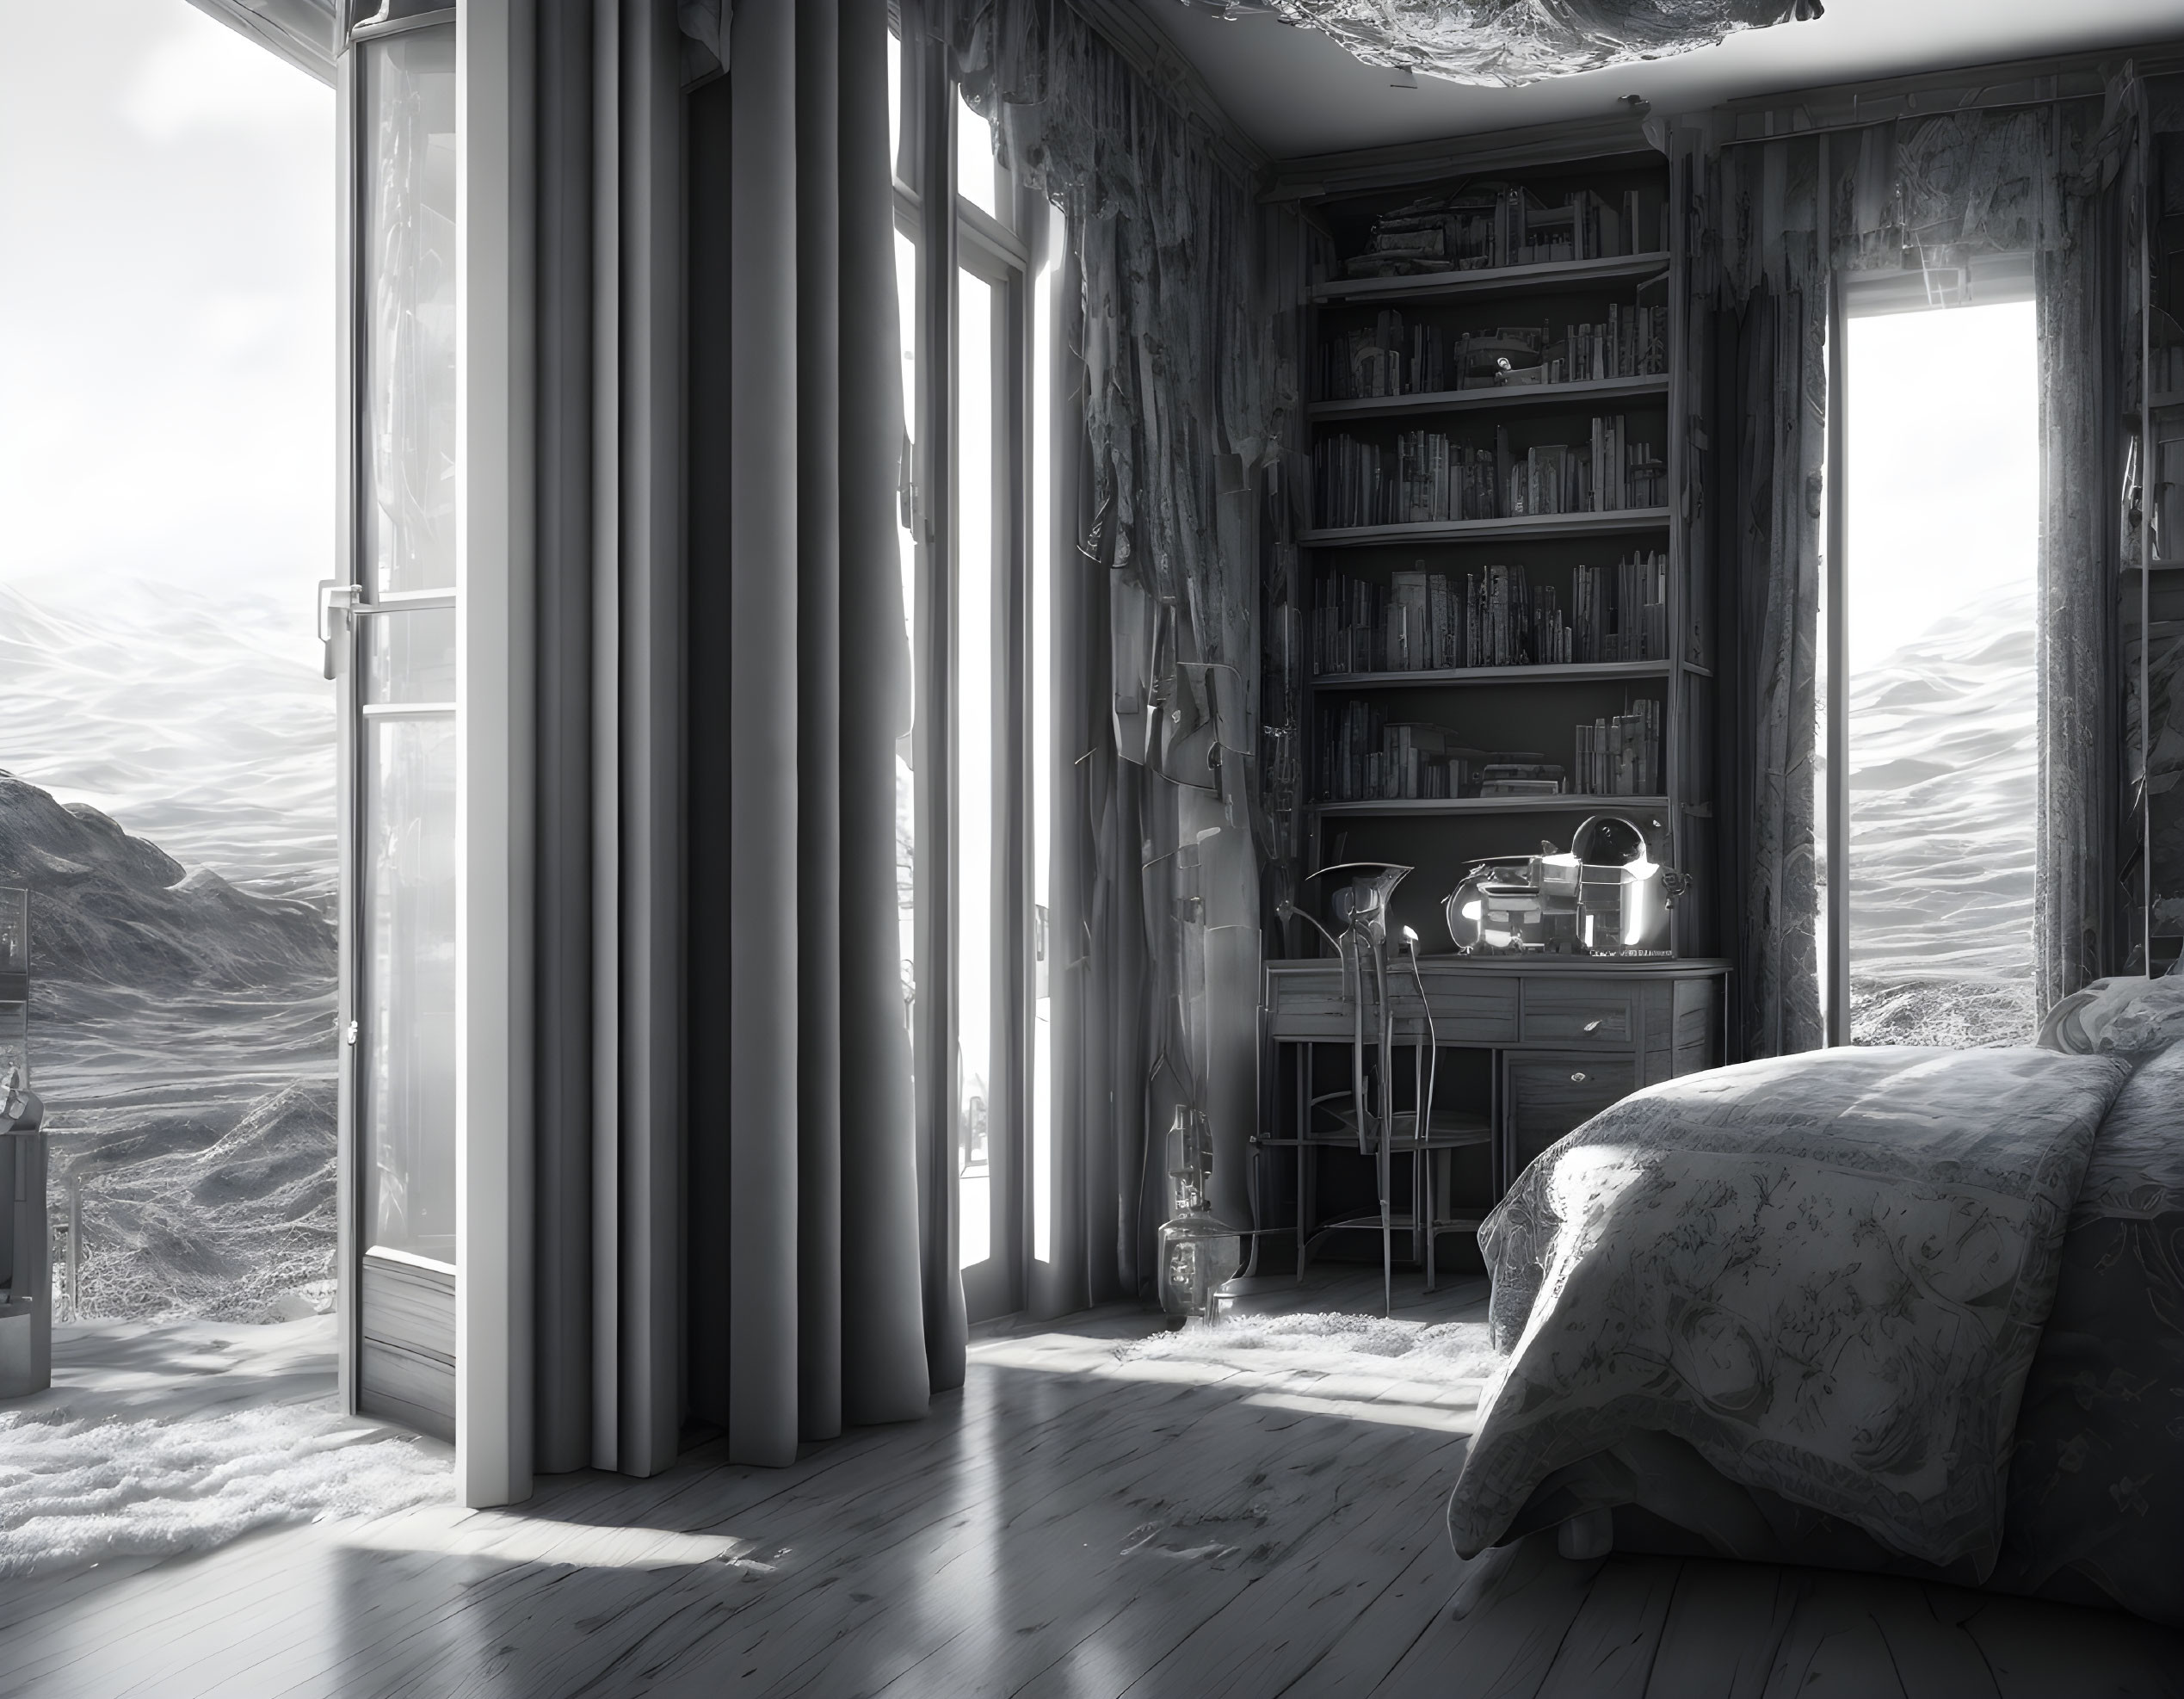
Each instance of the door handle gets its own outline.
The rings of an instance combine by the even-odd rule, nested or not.
[[[1601,1022],[1600,1018],[1596,1018],[1585,1023],[1582,1029],[1582,1032],[1589,1035],[1594,1033],[1600,1028]]]
[[[333,627],[334,616],[340,615],[342,636],[346,636],[351,627],[352,617],[365,591],[360,584],[342,584],[339,579],[322,579],[318,584],[317,625],[323,648],[323,676],[327,681],[334,680],[336,671],[336,639]]]
[[[1579,1084],[1586,1083],[1589,1077],[1584,1071],[1573,1071],[1570,1077],[1571,1083]]]

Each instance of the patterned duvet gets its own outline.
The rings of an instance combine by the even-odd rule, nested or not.
[[[1494,1288],[1490,1321],[1508,1362],[1490,1395],[1448,1512],[1456,1549],[1468,1556],[1498,1541],[1547,1476],[1649,1433],[1674,1436],[1729,1480],[1842,1520],[1909,1559],[1987,1574],[2002,1545],[2008,1467],[2021,1394],[2055,1294],[2064,1230],[2102,1120],[2131,1073],[2121,1060],[2042,1051],[1878,1048],[1816,1053],[1687,1076],[1628,1097],[1559,1143],[1528,1168],[1479,1233]]]

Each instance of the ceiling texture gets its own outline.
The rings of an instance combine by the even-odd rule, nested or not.
[[[1216,101],[1267,154],[1280,159],[1527,127],[1601,120],[1637,111],[1689,112],[1755,96],[2021,59],[2102,51],[2184,39],[2184,7],[2168,0],[1130,0],[1200,72]]]
[[[1231,23],[1251,15],[1323,33],[1362,64],[1431,76],[1459,84],[1501,88],[1714,46],[1733,33],[1822,15],[1820,0],[1476,0],[1466,5],[1438,0],[1195,0]]]

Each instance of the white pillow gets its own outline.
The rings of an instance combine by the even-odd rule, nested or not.
[[[2184,1035],[2184,979],[2120,976],[2096,981],[2057,1003],[2044,1017],[2036,1042],[2041,1047],[2071,1053],[2114,1053],[2137,1062],[2160,1052]]]

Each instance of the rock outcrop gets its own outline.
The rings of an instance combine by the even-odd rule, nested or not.
[[[0,883],[30,889],[33,978],[52,984],[104,985],[159,991],[231,990],[330,981],[336,961],[335,930],[318,910],[304,902],[266,897],[236,886],[208,869],[186,870],[155,843],[129,835],[116,821],[86,804],[63,805],[37,787],[0,770]]]

